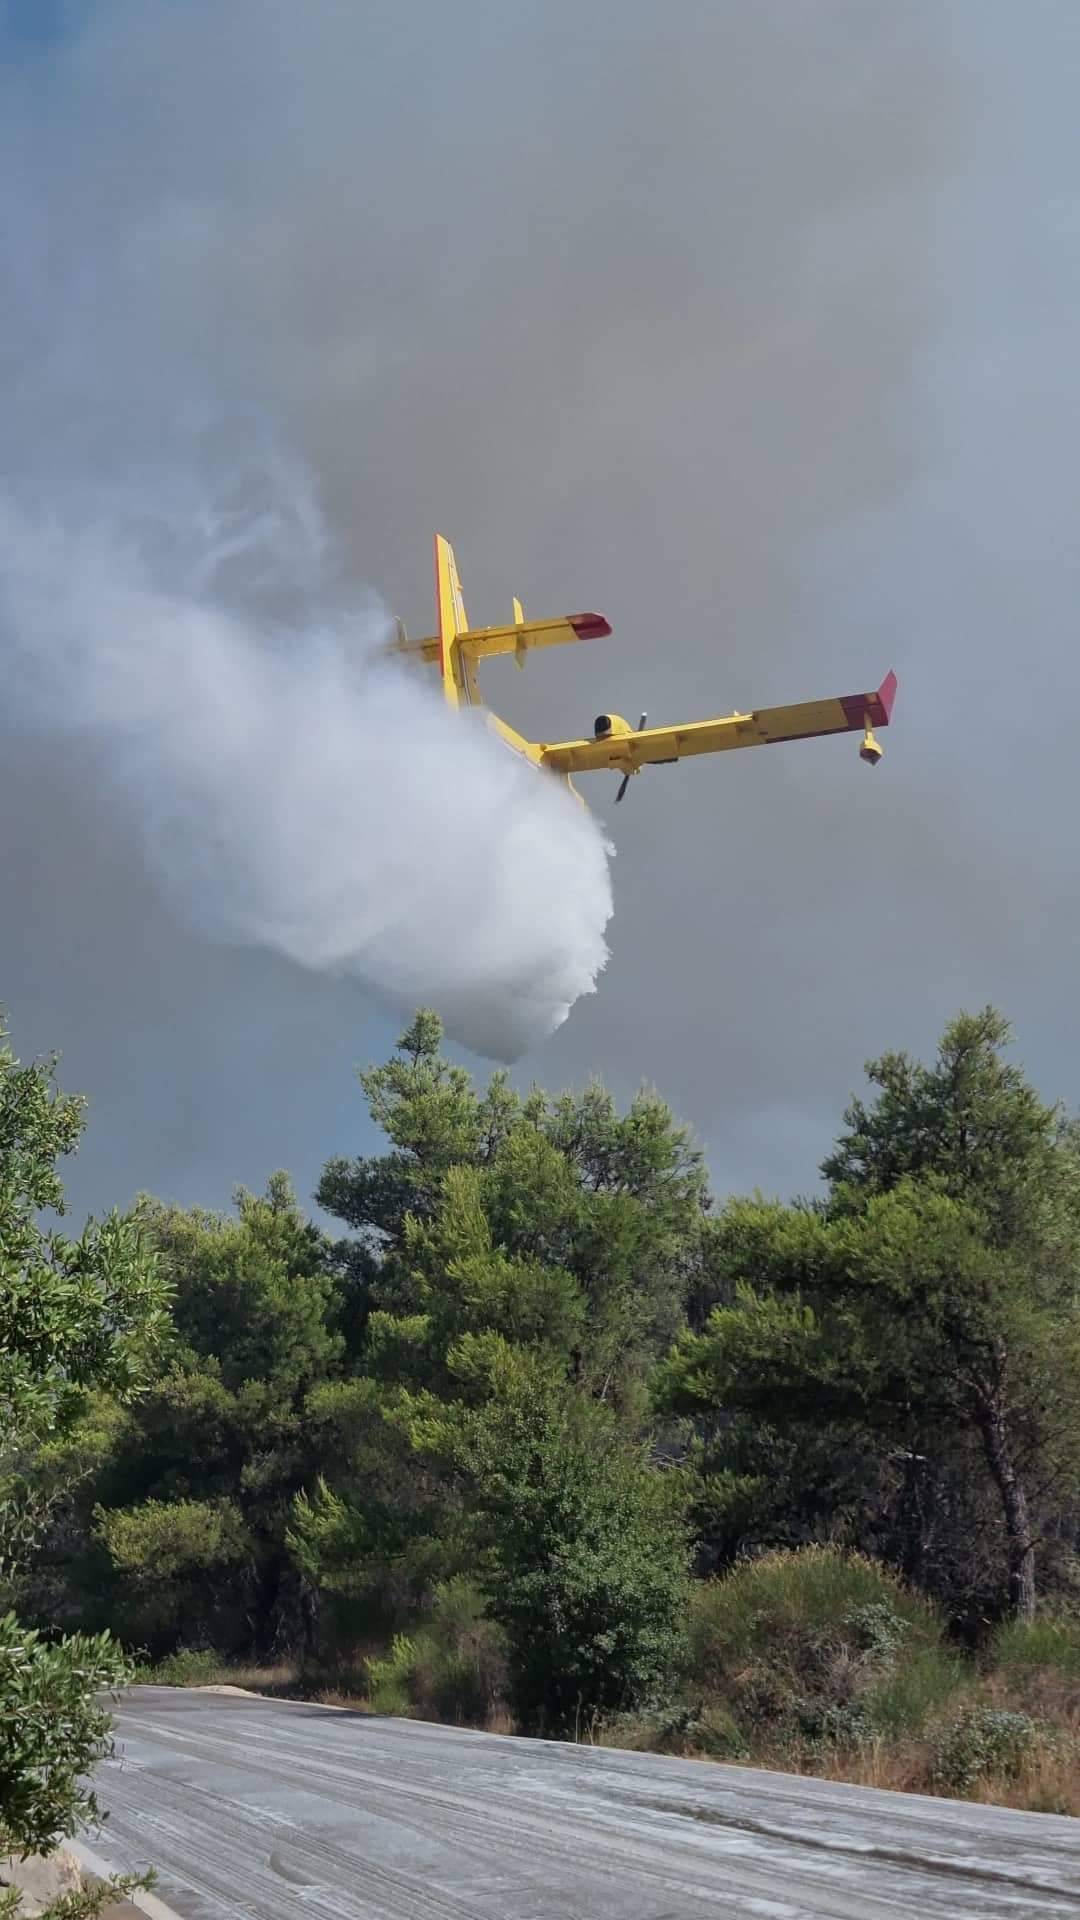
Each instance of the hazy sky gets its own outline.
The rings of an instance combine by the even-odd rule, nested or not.
[[[1077,839],[1080,183],[1080,11],[1072,0],[592,0],[463,0],[454,8],[404,0],[52,0],[0,5],[0,481],[48,495],[67,476],[131,472],[195,413],[220,424],[222,462],[255,417],[309,463],[355,587],[379,592],[416,633],[431,626],[431,532],[454,539],[473,622],[580,607],[606,612],[614,637],[487,673],[491,701],[538,738],[575,735],[604,707],[659,722],[873,686],[895,666],[901,690],[879,769],[860,764],[856,739],[826,740],[644,773],[615,813],[613,778],[581,781],[617,843],[612,958],[598,990],[515,1075],[564,1086],[599,1071],[622,1096],[651,1080],[702,1136],[718,1188],[807,1189],[868,1055],[894,1044],[927,1052],[951,1012],[994,1000],[1016,1023],[1020,1054],[1046,1094],[1077,1102],[1080,1054],[1074,987],[1080,916]],[[0,991],[20,1053],[59,1047],[64,1083],[91,1095],[91,1126],[69,1183],[78,1208],[126,1203],[138,1188],[213,1205],[285,1164],[307,1196],[326,1157],[371,1144],[353,1066],[385,1054],[399,1024],[360,993],[261,952],[214,946],[175,923],[89,747],[23,735],[7,701],[0,725]],[[446,860],[465,861],[448,792]]]

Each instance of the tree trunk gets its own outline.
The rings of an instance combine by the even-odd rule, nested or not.
[[[1008,1544],[1009,1605],[1016,1618],[1031,1622],[1035,1613],[1035,1549],[1030,1522],[1026,1492],[1013,1460],[1005,1412],[999,1400],[990,1398],[980,1405],[977,1416],[989,1468],[1000,1494]]]

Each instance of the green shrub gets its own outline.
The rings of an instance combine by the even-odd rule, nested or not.
[[[853,1643],[869,1654],[883,1660],[892,1659],[908,1637],[908,1628],[893,1604],[894,1596],[876,1600],[864,1601],[850,1608],[845,1614],[843,1623],[851,1635]]]
[[[697,1584],[692,1593],[690,1634],[692,1666],[698,1678],[721,1677],[734,1663],[758,1653],[771,1653],[781,1641],[794,1653],[842,1630],[844,1638],[854,1651],[894,1651],[901,1645],[940,1645],[943,1629],[932,1606],[908,1588],[887,1568],[861,1555],[815,1546],[795,1551],[777,1550],[743,1563],[723,1578]]]
[[[430,1624],[417,1634],[417,1655],[413,1677],[413,1699],[418,1710],[428,1716],[459,1724],[481,1724],[503,1705],[509,1690],[507,1642],[504,1630],[487,1615],[485,1598],[481,1590],[465,1576],[459,1576],[436,1587]]]
[[[691,1598],[689,1688],[713,1705],[722,1702],[747,1740],[793,1747],[858,1746],[884,1733],[916,1730],[955,1693],[961,1670],[945,1649],[943,1625],[930,1605],[908,1589],[887,1569],[863,1557],[821,1546],[794,1552],[773,1551],[695,1589]]]
[[[1029,1623],[1019,1620],[1006,1621],[996,1632],[991,1643],[991,1657],[994,1665],[1006,1673],[1042,1668],[1062,1673],[1073,1679],[1080,1679],[1080,1618],[1066,1616],[1041,1618]]]
[[[214,1683],[223,1679],[224,1665],[221,1656],[210,1649],[181,1648],[154,1663],[138,1666],[135,1677],[138,1683],[183,1687],[192,1687]]]
[[[875,1732],[891,1737],[921,1732],[929,1722],[939,1717],[969,1682],[962,1660],[943,1648],[927,1646],[905,1654],[868,1687],[866,1704]]]
[[[408,1636],[396,1635],[389,1653],[365,1660],[369,1704],[379,1713],[403,1715],[414,1711],[426,1717],[456,1724],[481,1725],[505,1700],[509,1682],[505,1633],[486,1613],[482,1591],[461,1575],[436,1587],[429,1617]]]
[[[749,1746],[744,1734],[730,1714],[721,1707],[674,1703],[664,1708],[614,1716],[602,1726],[601,1743],[628,1746],[653,1752],[730,1761],[745,1760],[749,1755]]]
[[[982,1780],[990,1776],[1013,1779],[1033,1756],[1044,1733],[1029,1715],[986,1706],[972,1706],[938,1728],[933,1744],[931,1783],[938,1792],[966,1796]]]
[[[94,1638],[78,1634],[48,1645],[37,1631],[22,1628],[11,1613],[0,1617],[0,1697],[5,1711],[0,1749],[0,1855],[50,1852],[64,1836],[98,1818],[97,1802],[88,1784],[98,1760],[110,1751],[110,1720],[99,1695],[105,1690],[114,1690],[127,1683],[131,1670],[124,1653],[107,1632]]]
[[[415,1642],[406,1635],[399,1634],[394,1637],[389,1653],[381,1657],[369,1656],[364,1663],[368,1684],[368,1701],[374,1712],[385,1715],[406,1716],[411,1712],[412,1705],[410,1685],[416,1656]]]
[[[231,1499],[147,1499],[127,1507],[93,1509],[93,1535],[110,1562],[108,1590],[111,1612],[124,1636],[163,1656],[187,1638],[225,1647],[236,1646],[243,1616],[241,1601],[254,1553],[253,1537],[237,1503]]]
[[[749,1746],[745,1735],[730,1714],[720,1707],[705,1706],[683,1715],[676,1715],[670,1710],[661,1717],[660,1736],[656,1744],[659,1751],[680,1752],[722,1760],[740,1760],[749,1756]]]
[[[527,1731],[563,1735],[663,1700],[679,1660],[689,1581],[688,1482],[678,1470],[659,1470],[642,1445],[630,1443],[611,1407],[568,1385],[561,1369],[495,1335],[465,1335],[449,1358],[465,1397],[443,1440],[469,1479],[475,1522],[486,1551],[488,1610],[506,1632],[515,1716]]]

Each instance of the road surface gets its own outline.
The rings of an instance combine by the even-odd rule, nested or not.
[[[261,1698],[159,1688],[134,1688],[118,1710],[116,1755],[99,1772],[99,1796],[111,1817],[89,1844],[122,1870],[157,1868],[157,1896],[185,1920],[558,1920],[934,1920],[1080,1920],[1080,1821],[880,1792],[703,1762],[501,1737]]]

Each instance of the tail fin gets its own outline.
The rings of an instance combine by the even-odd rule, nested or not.
[[[436,534],[434,546],[437,634],[427,639],[409,641],[400,633],[393,650],[421,656],[428,661],[438,661],[445,699],[453,707],[484,705],[476,676],[479,660],[512,653],[518,666],[523,665],[527,652],[533,648],[564,644],[610,634],[610,625],[603,616],[592,612],[556,616],[549,619],[526,621],[520,600],[513,599],[514,625],[473,630],[469,628],[453,549],[444,537]]]
[[[445,698],[453,706],[458,706],[471,695],[468,666],[458,642],[460,635],[468,631],[468,624],[454,552],[448,541],[442,535],[436,535],[434,545],[435,580],[440,670]]]

